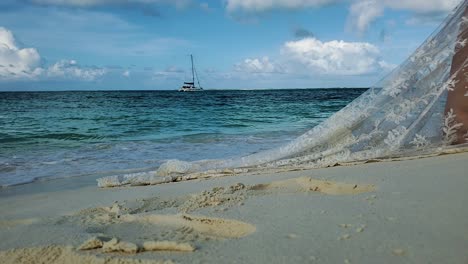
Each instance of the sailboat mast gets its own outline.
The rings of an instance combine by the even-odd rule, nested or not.
[[[194,72],[193,56],[191,53],[191,58],[192,72],[192,83],[194,84],[195,83],[194,80],[195,77]]]

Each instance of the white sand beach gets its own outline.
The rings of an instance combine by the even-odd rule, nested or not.
[[[468,152],[413,160],[384,162],[301,171],[253,175],[243,175],[149,186],[102,189],[96,187],[94,178],[74,178],[40,182],[2,189],[0,193],[0,258],[2,263],[243,263],[468,263],[468,173]]]

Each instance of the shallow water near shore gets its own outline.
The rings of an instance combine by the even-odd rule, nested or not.
[[[305,132],[339,110],[365,91],[365,89],[290,89],[286,90],[219,90],[207,91],[200,93],[181,93],[174,91],[85,91],[59,92],[0,92],[0,186],[6,186],[30,182],[36,179],[45,179],[92,175],[106,175],[153,170],[167,159],[193,160],[226,158],[249,154],[281,145]]]

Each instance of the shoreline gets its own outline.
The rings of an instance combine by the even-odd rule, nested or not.
[[[93,176],[42,181],[0,189],[0,252],[16,248],[41,248],[34,257],[41,259],[41,254],[52,254],[43,248],[52,245],[63,247],[72,246],[75,258],[92,257],[97,264],[104,258],[125,258],[158,261],[213,263],[282,263],[286,262],[307,263],[428,263],[465,263],[468,259],[466,249],[468,238],[468,214],[467,203],[468,177],[466,177],[468,152],[416,159],[362,164],[318,169],[233,176],[149,186],[99,189]],[[88,239],[100,235],[139,245],[148,240],[167,240],[178,243],[189,243],[197,249],[193,252],[154,251],[135,254],[117,253],[102,253],[99,249],[83,252],[74,250]],[[7,262],[25,254],[21,249],[15,254],[10,251]],[[224,237],[220,230],[229,230],[242,236]],[[64,254],[69,251],[55,248],[53,252],[60,252],[62,260],[67,258]],[[213,223],[209,226],[198,225],[196,221]]]

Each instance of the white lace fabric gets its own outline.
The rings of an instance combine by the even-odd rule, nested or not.
[[[172,160],[162,165],[157,171],[134,174],[105,177],[97,180],[100,187],[109,187],[130,184],[136,185],[153,184],[190,179],[204,176],[243,172],[250,170],[294,168],[316,168],[351,162],[378,159],[389,157],[414,156],[439,152],[449,147],[457,140],[457,131],[463,124],[459,123],[453,110],[445,111],[448,91],[453,90],[458,81],[455,77],[468,66],[468,62],[466,58],[458,69],[452,69],[452,59],[457,50],[467,45],[467,39],[458,39],[459,32],[468,28],[468,17],[464,16],[468,4],[468,0],[464,0],[448,17],[443,23],[412,55],[390,74],[344,108],[300,137],[281,147],[238,158],[225,160],[210,160],[191,162]],[[468,88],[464,95],[468,96]],[[463,143],[460,147],[467,147]]]

